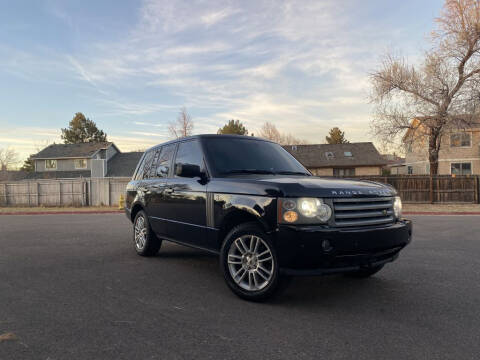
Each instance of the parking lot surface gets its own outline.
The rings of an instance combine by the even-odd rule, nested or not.
[[[225,286],[216,256],[165,242],[157,258],[142,258],[135,254],[131,239],[131,225],[122,214],[97,215],[68,215],[0,216],[0,359],[271,359],[478,359],[480,351],[479,331],[480,319],[480,216],[414,216],[414,239],[397,260],[371,279],[359,280],[337,276],[296,278],[282,296],[262,304],[250,303],[239,299]],[[1,334],[12,334],[3,341]]]

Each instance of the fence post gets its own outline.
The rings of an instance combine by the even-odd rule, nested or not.
[[[61,190],[61,181],[56,180],[58,181],[58,206],[61,206],[62,193]]]
[[[37,188],[36,192],[37,198],[36,196],[37,204],[35,205],[40,206],[40,185],[38,181],[36,183],[36,190]]]
[[[110,201],[111,201],[110,196],[110,178],[108,178],[107,187],[107,200],[108,206],[111,206]]]
[[[433,196],[433,176],[430,176],[429,179],[429,196],[430,202],[432,205],[434,201]]]
[[[8,197],[7,190],[8,188],[6,183],[3,183],[4,193],[4,198],[5,206],[8,206]]]
[[[31,205],[31,201],[30,197],[31,199],[30,181],[28,181],[27,184],[28,192],[27,190],[28,203],[29,208]]]
[[[473,186],[475,190],[475,202],[478,204],[480,204],[480,199],[478,195],[478,194],[480,190],[480,176],[476,176],[475,179],[475,184],[474,182]]]

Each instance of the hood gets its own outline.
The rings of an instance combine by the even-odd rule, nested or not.
[[[396,195],[396,191],[392,186],[372,181],[332,178],[324,178],[312,176],[277,176],[264,175],[260,176],[246,176],[231,178],[224,178],[221,182],[225,181],[230,185],[227,187],[239,187],[237,193],[246,193],[251,194],[292,197],[322,197],[326,198],[349,197],[371,197],[392,196]]]
[[[311,176],[313,177],[284,177],[275,179],[276,183],[281,184],[286,196],[303,196],[326,197],[353,197],[386,196],[391,196],[396,195],[395,189],[389,185],[387,185],[376,182],[364,180],[359,180],[332,178],[322,178]],[[259,181],[269,181],[267,179]]]

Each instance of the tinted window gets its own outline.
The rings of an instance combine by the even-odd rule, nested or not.
[[[188,141],[180,143],[178,149],[175,162],[175,169],[178,164],[185,164],[196,165],[203,169],[203,153],[200,145],[198,141]]]
[[[308,171],[291,155],[279,145],[274,143],[258,140],[241,138],[237,139],[228,137],[220,138],[210,138],[205,141],[205,146],[209,165],[212,169],[215,175],[219,176],[237,172],[255,172],[276,173],[287,172],[300,173],[309,175]]]
[[[148,178],[150,171],[153,158],[154,154],[155,154],[155,150],[151,150],[146,153],[143,161],[141,165],[138,170],[137,179],[144,179]]]
[[[155,176],[160,177],[167,177],[169,173],[171,162],[175,148],[175,144],[169,144],[171,145],[163,146],[162,148],[158,155],[155,163],[156,165],[155,172]]]

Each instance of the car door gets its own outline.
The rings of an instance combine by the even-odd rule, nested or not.
[[[198,140],[189,140],[179,143],[173,167],[173,177],[167,181],[167,190],[169,217],[169,233],[171,238],[178,241],[200,247],[208,248],[206,237],[206,185],[205,180],[200,177],[183,177],[175,174],[177,167],[181,164],[198,165],[200,169],[204,169],[204,162],[203,151]]]
[[[168,196],[166,196],[167,182],[168,177],[171,171],[172,162],[176,144],[167,144],[156,150],[149,173],[148,187],[149,193],[148,215],[153,230],[159,237],[169,237],[168,226],[168,215],[169,211]]]

